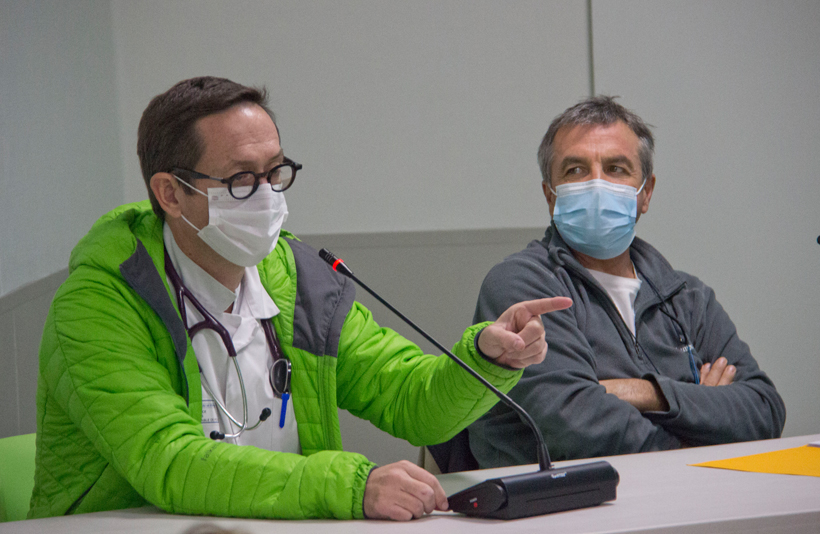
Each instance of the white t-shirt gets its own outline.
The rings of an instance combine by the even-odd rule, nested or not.
[[[612,301],[615,305],[628,328],[635,335],[635,316],[634,303],[642,283],[641,279],[635,278],[628,278],[604,273],[599,271],[589,270],[590,273],[606,291]]]
[[[279,427],[283,399],[275,398],[269,379],[269,372],[273,362],[260,320],[266,320],[279,314],[279,310],[262,285],[256,267],[246,268],[242,282],[235,292],[228,289],[207,273],[180,250],[169,227],[165,224],[162,232],[171,261],[184,284],[204,308],[226,328],[234,345],[246,392],[248,407],[247,427],[254,426],[264,408],[271,408],[271,416],[256,429],[243,432],[238,438],[225,438],[225,442],[241,445],[251,445],[268,450],[301,453],[292,402],[287,402],[284,427]],[[219,335],[211,329],[203,329],[192,338],[192,344],[200,369],[200,377],[238,422],[243,421],[243,402],[237,372]],[[235,433],[238,429],[218,407],[203,385],[202,390],[203,403],[202,424],[206,437],[214,429],[227,434]],[[187,326],[191,327],[203,319],[190,302],[186,300]],[[234,306],[231,313],[224,312],[233,302]]]

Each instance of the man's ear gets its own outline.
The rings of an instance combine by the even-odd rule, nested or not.
[[[546,181],[542,181],[542,190],[547,201],[549,209],[550,216],[552,216],[554,208],[556,198],[554,193],[550,189]]]
[[[167,215],[178,219],[181,215],[181,209],[178,197],[179,194],[185,194],[179,190],[180,186],[174,176],[166,172],[159,172],[152,176],[149,183],[152,191],[160,206]]]
[[[654,189],[656,181],[656,177],[653,173],[647,180],[644,186],[643,192],[644,196],[644,200],[641,205],[640,209],[640,213],[643,214],[647,213],[649,205]]]

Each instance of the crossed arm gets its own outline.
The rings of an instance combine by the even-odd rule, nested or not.
[[[668,412],[669,404],[657,382],[645,379],[606,379],[598,382],[606,388],[606,392],[632,405],[642,413],[647,412]],[[736,367],[728,364],[727,358],[721,357],[716,360],[714,366],[708,362],[703,365],[700,370],[700,385],[707,386],[722,386],[731,384],[736,374]]]

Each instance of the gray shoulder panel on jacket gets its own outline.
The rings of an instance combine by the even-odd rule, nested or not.
[[[337,357],[341,330],[347,315],[353,304],[355,296],[355,288],[352,281],[333,271],[319,256],[315,249],[299,241],[289,239],[288,243],[292,249],[297,271],[297,292],[295,302],[293,331],[294,335],[293,346],[319,356],[326,355]]]
[[[140,297],[144,299],[163,321],[174,343],[176,355],[181,365],[185,357],[187,346],[187,338],[185,328],[174,307],[168,295],[165,285],[150,256],[140,240],[136,239],[137,246],[135,252],[124,262],[120,266],[120,271],[124,279]]]

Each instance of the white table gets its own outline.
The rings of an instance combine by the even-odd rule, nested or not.
[[[718,532],[741,532],[820,533],[820,478],[816,477],[752,473],[687,466],[691,464],[800,446],[820,439],[817,435],[652,453],[618,456],[606,458],[620,474],[617,500],[597,507],[511,521],[472,519],[450,513],[438,513],[405,524],[376,521],[271,521],[240,519],[204,518],[166,514],[153,507],[0,524],[1,534],[68,533],[89,534],[118,532],[122,533],[179,534],[195,523],[207,521],[251,533],[277,533],[367,534],[384,532],[438,534],[469,534],[515,532],[549,533],[680,532],[695,533]],[[448,495],[487,478],[536,470],[536,465],[443,475],[439,479]],[[582,462],[559,462],[564,466]]]

